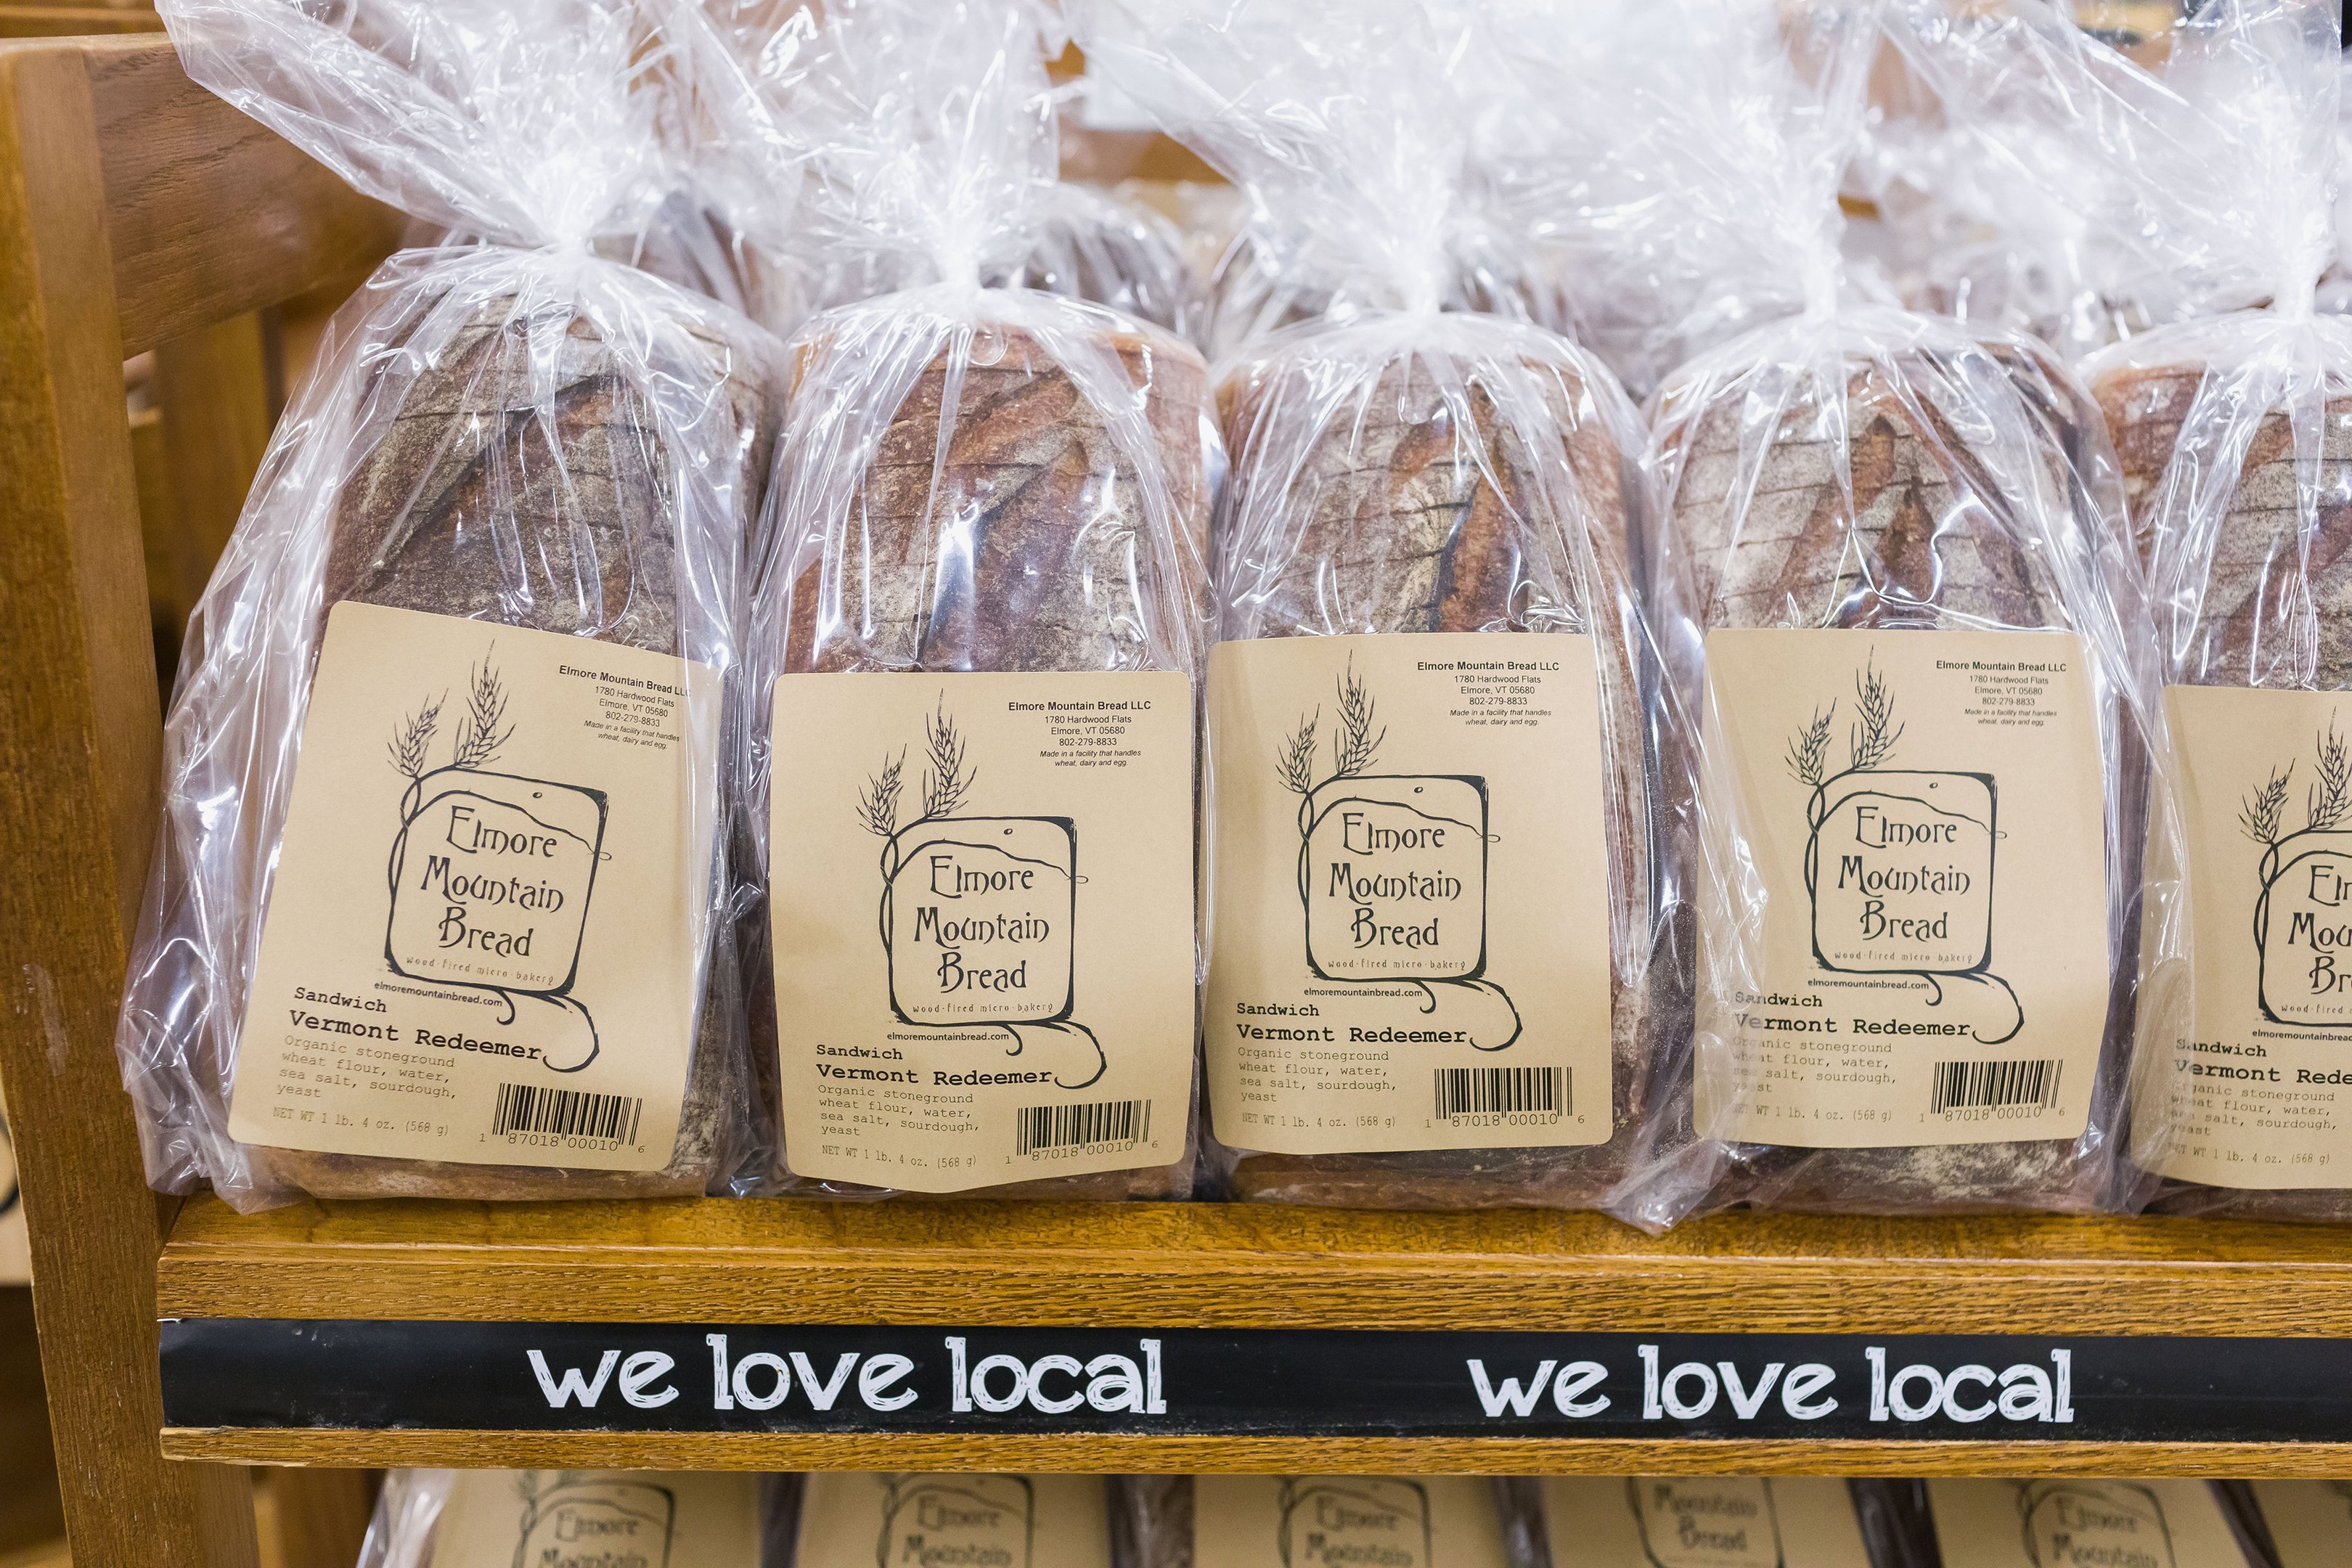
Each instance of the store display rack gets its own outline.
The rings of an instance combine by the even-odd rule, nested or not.
[[[399,221],[184,79],[162,39],[0,44],[0,938],[11,995],[0,1013],[0,1083],[18,1123],[43,1341],[78,1558],[245,1568],[255,1561],[246,1463],[1637,1472],[2058,1472],[2343,1475],[2352,1465],[2352,1248],[2336,1230],[2143,1220],[1717,1217],[1654,1240],[1593,1215],[1355,1214],[1216,1205],[1119,1206],[689,1201],[556,1205],[330,1203],[239,1216],[214,1199],[160,1203],[148,1193],[110,1041],[153,826],[161,731],[119,363],[305,289],[393,244]]]

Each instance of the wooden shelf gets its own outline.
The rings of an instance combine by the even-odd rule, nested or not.
[[[172,1317],[930,1324],[951,1319],[1010,1326],[1288,1327],[1873,1333],[2053,1333],[2352,1337],[2352,1241],[2329,1227],[2024,1216],[1923,1221],[1728,1215],[1650,1238],[1601,1216],[1510,1211],[1454,1215],[1337,1212],[1235,1205],[839,1204],[713,1200],[583,1205],[330,1204],[239,1215],[208,1196],[183,1208],[159,1263],[159,1311]]]
[[[1269,1331],[1464,1331],[1570,1334],[1933,1336],[2352,1341],[2352,1247],[2331,1229],[2171,1221],[2013,1218],[1916,1221],[1727,1215],[1652,1239],[1593,1215],[1355,1214],[1242,1205],[850,1205],[780,1201],[519,1205],[390,1203],[304,1205],[244,1217],[206,1198],[182,1209],[158,1267],[160,1312],[168,1319],[489,1324],[784,1325]],[[1116,1469],[1347,1469],[1933,1473],[2345,1474],[2352,1443],[2063,1440],[1897,1441],[1439,1436],[954,1432],[532,1432],[238,1426],[165,1429],[171,1455],[267,1463],[634,1465]]]

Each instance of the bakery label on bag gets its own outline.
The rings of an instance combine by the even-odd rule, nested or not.
[[[1555,1568],[1870,1568],[1870,1557],[1844,1481],[1823,1479],[1569,1478],[1546,1478],[1538,1486]]]
[[[659,1170],[671,1159],[698,1021],[715,831],[718,676],[690,661],[590,639],[346,601],[329,613],[240,1041],[231,1102],[230,1135],[247,1143],[362,1156],[608,1170]]]
[[[1203,1020],[1213,1126],[1235,1147],[1291,1153],[1585,1145],[1612,1136],[1611,873],[1603,818],[1604,768],[1596,652],[1590,636],[1469,634],[1320,637],[1222,642],[1211,651],[1209,703],[1211,952]]]
[[[1493,1481],[1467,1477],[1202,1476],[1194,1479],[1192,1562],[1203,1568],[1504,1568],[1508,1560]]]
[[[2184,1479],[2117,1480],[2054,1479],[2035,1480],[1932,1479],[1927,1485],[1937,1542],[1945,1568],[2206,1568],[2247,1561],[2209,1481]]]
[[[2165,693],[2187,857],[2189,1010],[2148,1006],[2146,1021],[2170,1037],[2146,1039],[2137,1064],[2135,1161],[2162,1175],[2227,1187],[2258,1189],[2352,1186],[2352,693],[2172,686]],[[2155,995],[2183,997],[2179,984],[2157,981]]]
[[[1189,678],[1173,672],[890,674],[786,674],[773,689],[769,882],[787,1163],[796,1175],[946,1193],[1044,1177],[1165,1165],[1181,1158],[1188,1136],[1194,1034],[1192,708]]]
[[[2070,632],[1752,631],[1708,633],[1701,773],[1702,832],[1708,866],[1701,918],[1696,1116],[1706,1136],[1801,1147],[1874,1147],[2075,1138],[2085,1128],[2107,1008],[2109,951],[2100,733],[2084,642]]]
[[[761,1515],[758,1478],[749,1475],[537,1470],[465,1470],[456,1472],[434,1536],[428,1568],[760,1568]]]
[[[808,1477],[801,1506],[793,1561],[815,1568],[1100,1568],[1110,1554],[1107,1480],[1097,1476],[817,1472]]]

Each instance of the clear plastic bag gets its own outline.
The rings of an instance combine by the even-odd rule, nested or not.
[[[727,1165],[746,1118],[729,880],[716,849],[698,871],[708,889],[682,917],[708,933],[688,994],[697,999],[678,1137],[661,1170],[630,1172],[299,1152],[232,1139],[229,1098],[328,611],[346,602],[551,632],[685,659],[689,689],[711,693],[734,665],[742,535],[768,452],[773,342],[730,311],[588,252],[586,240],[647,200],[646,101],[633,90],[645,38],[629,12],[584,0],[471,6],[371,1],[341,9],[334,25],[286,0],[177,0],[163,11],[190,73],[374,195],[441,226],[492,237],[478,247],[401,252],[340,313],[270,446],[246,510],[192,621],[165,728],[162,822],[117,1037],[154,1185],[183,1193],[202,1178],[239,1208],[285,1202],[297,1194],[541,1198],[698,1192]],[[690,795],[718,812],[719,739],[715,725],[689,724]]]
[[[540,1562],[541,1552],[583,1538],[566,1530],[565,1514],[586,1524],[612,1524],[659,1532],[692,1568],[792,1568],[794,1530],[803,1479],[793,1474],[750,1478],[757,1492],[757,1519],[749,1556],[728,1555],[740,1539],[742,1521],[730,1515],[741,1505],[731,1477],[677,1477],[656,1472],[605,1471],[394,1469],[386,1472],[356,1568],[499,1568],[514,1562]],[[445,1516],[455,1519],[462,1539],[444,1530]]]
[[[1276,1153],[1255,1150],[1244,1128],[1220,1127],[1214,1152],[1234,1196],[1368,1207],[1595,1206],[1623,1178],[1654,1082],[1643,1019],[1647,966],[1655,931],[1641,674],[1646,642],[1628,564],[1637,417],[1606,370],[1566,340],[1527,322],[1457,310],[1461,226],[1451,204],[1471,172],[1464,106],[1476,80],[1467,32],[1444,36],[1415,5],[1370,5],[1303,37],[1257,37],[1244,11],[1213,24],[1133,22],[1111,57],[1130,91],[1303,239],[1277,289],[1363,303],[1272,332],[1220,369],[1219,400],[1234,465],[1220,511],[1216,582],[1221,641],[1424,633],[1582,633],[1593,639],[1600,690],[1597,750],[1605,798],[1609,1123],[1587,1145]],[[1220,805],[1212,783],[1210,866],[1217,867]],[[1212,1081],[1234,1067],[1212,1047]],[[1311,260],[1345,256],[1345,268],[1318,269]]]
[[[1652,1225],[1726,1203],[1866,1214],[2095,1208],[2108,1199],[2130,1016],[2145,734],[2154,651],[2124,534],[2113,462],[2088,399],[2032,341],[1843,300],[1834,194],[1861,111],[1861,75],[1877,38],[1868,15],[1819,12],[1783,46],[1768,6],[1681,8],[1682,48],[1629,64],[1656,115],[1649,137],[1708,149],[1712,180],[1767,168],[1774,178],[1706,188],[1688,204],[1703,226],[1738,221],[1759,235],[1741,253],[1777,270],[1756,298],[1803,302],[1800,311],[1706,353],[1670,376],[1652,405],[1648,605],[1669,672],[1666,700],[1704,733],[1697,753],[1664,772],[1681,798],[1674,876],[1686,879],[1695,923],[1694,1079],[1717,1098],[1703,1124],[1685,1104],[1662,1125],[1654,1162],[1623,1212]],[[2104,797],[2103,855],[2064,890],[2084,900],[2066,970],[2042,982],[2035,1032],[2010,1052],[2025,1014],[1987,953],[2032,964],[2046,955],[2010,914],[2007,945],[1895,964],[1874,956],[1822,958],[1810,844],[1800,841],[1810,813],[1845,806],[1826,786],[1951,749],[1974,722],[1939,681],[1943,735],[1875,670],[1888,639],[1835,644],[1839,667],[1793,715],[1787,757],[1735,750],[1728,723],[1760,724],[1758,698],[1796,702],[1789,684],[1737,698],[1716,694],[1767,668],[1770,648],[1796,661],[1832,659],[1822,635],[1840,628],[1959,633],[2064,631],[2079,637],[2087,661],[2066,763]],[[1851,1142],[2028,1089],[2053,1125],[2083,1110],[2080,1134],[2020,1142]],[[1923,889],[1969,889],[1990,922],[1990,816],[1969,830],[1987,868]],[[2040,832],[2089,858],[2062,796],[2034,809]],[[1961,1035],[1951,1050],[1862,1041],[1862,1033]],[[1637,227],[1623,239],[1648,253],[1686,255],[1691,235],[1652,236]],[[1810,1143],[1726,1133],[1806,1118]],[[1728,321],[1748,309],[1698,294],[1685,323]],[[1746,632],[1738,663],[1710,671],[1709,640]],[[2056,643],[1998,644],[2030,665],[2057,656]],[[1917,1104],[1889,1105],[1899,1073],[1917,1079]],[[1797,779],[1795,838],[1775,795]],[[1762,631],[1811,633],[1806,644],[1756,642]],[[2017,1008],[2016,1026],[2000,1031],[2001,991]],[[1933,1128],[1940,1138],[1973,1136],[1972,1124]],[[2029,819],[2001,817],[2004,842]]]
[[[2352,508],[2352,321],[2314,311],[2314,288],[2331,254],[2340,73],[2335,14],[2261,0],[2229,0],[2206,7],[2177,31],[2166,73],[2207,115],[2205,203],[2222,204],[2186,242],[2208,247],[2211,317],[2162,328],[2096,356],[2084,367],[2119,450],[2161,649],[2168,748],[2150,812],[2175,824],[2170,839],[2152,839],[2132,1156],[2169,1177],[2153,1201],[2167,1211],[2314,1221],[2352,1218],[2352,1142],[2328,1073],[2339,1069],[2345,1023],[2330,1002],[2329,958],[2295,928],[2328,908],[2295,892],[2295,868],[2326,868],[2337,806],[2332,694],[2352,687],[2352,658],[2332,606]],[[2266,308],[2229,310],[2253,297]]]
[[[1092,301],[1195,342],[1200,339],[1203,307],[1184,258],[1182,236],[1160,214],[1098,187],[1061,180],[1046,194],[1030,247],[1018,262],[986,279],[991,287],[1033,289]]]
[[[1196,671],[1204,628],[1207,520],[1220,457],[1199,353],[1170,334],[1094,303],[1034,290],[982,287],[990,256],[1027,247],[1054,194],[1054,126],[1036,14],[1004,0],[859,0],[833,6],[793,96],[790,121],[813,176],[802,205],[804,245],[882,259],[884,274],[927,282],[821,313],[793,340],[790,413],[758,538],[750,649],[745,862],[763,888],[769,866],[771,741],[766,703],[779,675],[852,671]],[[1148,1169],[1049,1178],[984,1189],[992,1195],[1174,1198],[1190,1194],[1193,1165],[1188,1103],[1181,1159]],[[776,1071],[777,1032],[764,915],[751,933],[753,1056],[763,1075]],[[793,1175],[789,1148],[750,1180],[799,1191],[874,1196],[880,1189]]]
[[[1864,184],[1903,238],[1915,264],[1905,296],[1915,307],[1976,324],[2032,333],[2054,346],[2068,363],[2179,315],[2190,305],[2179,269],[2147,246],[2147,228],[2170,199],[2150,174],[2171,169],[2193,184],[2203,153],[2194,108],[2043,0],[2012,0],[1964,11],[1937,0],[1906,0],[1890,9],[1892,36],[1909,68],[1899,101],[1874,117]]]
[[[1874,7],[1805,7],[1784,34],[1775,6],[1745,0],[1710,5],[1601,0],[1560,6],[1546,0],[1495,0],[1486,8],[1516,113],[1481,125],[1482,156],[1506,228],[1536,245],[1535,272],[1549,282],[1538,317],[1598,354],[1635,398],[1647,399],[1671,370],[1754,326],[1826,301],[1850,281],[1825,268],[1821,214],[1858,142],[1850,39],[1875,23]],[[1838,82],[1787,80],[1791,55],[1809,78],[1841,75]],[[1769,125],[1743,120],[1733,106],[1769,107]]]

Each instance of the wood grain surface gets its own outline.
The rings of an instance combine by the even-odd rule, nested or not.
[[[112,1051],[113,1016],[153,831],[160,721],[129,432],[93,90],[77,46],[0,43],[0,518],[6,519],[7,548],[0,552],[0,835],[10,866],[0,884],[0,951],[7,954],[11,1005],[0,1010],[0,1084],[11,1107],[36,1274],[42,1283],[35,1301],[75,1559],[99,1568],[250,1568],[256,1549],[248,1486],[237,1470],[164,1464],[154,1439],[162,1419],[152,1278],[161,1229]]]
[[[992,1470],[1094,1473],[1308,1473],[1696,1475],[2085,1475],[2339,1478],[2352,1471],[2352,1445],[2155,1444],[1450,1438],[1298,1438],[1078,1435],[1062,1436],[744,1435],[309,1430],[263,1431],[171,1428],[163,1435],[166,1451],[179,1457],[294,1464],[740,1469]]]
[[[184,1208],[160,1264],[160,1308],[172,1316],[930,1324],[950,1298],[961,1321],[994,1325],[1475,1328],[1655,1331],[2020,1332],[2313,1335],[2352,1333],[2352,1249],[2328,1229],[2173,1221],[2002,1217],[1921,1221],[1727,1215],[1652,1239],[1597,1215],[1526,1211],[1465,1214],[1358,1213],[1233,1205],[846,1204],[789,1200],[509,1205],[404,1203],[310,1205],[240,1216],[209,1197]]]
[[[323,278],[371,264],[394,247],[404,221],[399,214],[351,190],[339,177],[251,119],[185,78],[166,38],[82,40],[95,104],[124,353],[134,353],[298,294]]]

